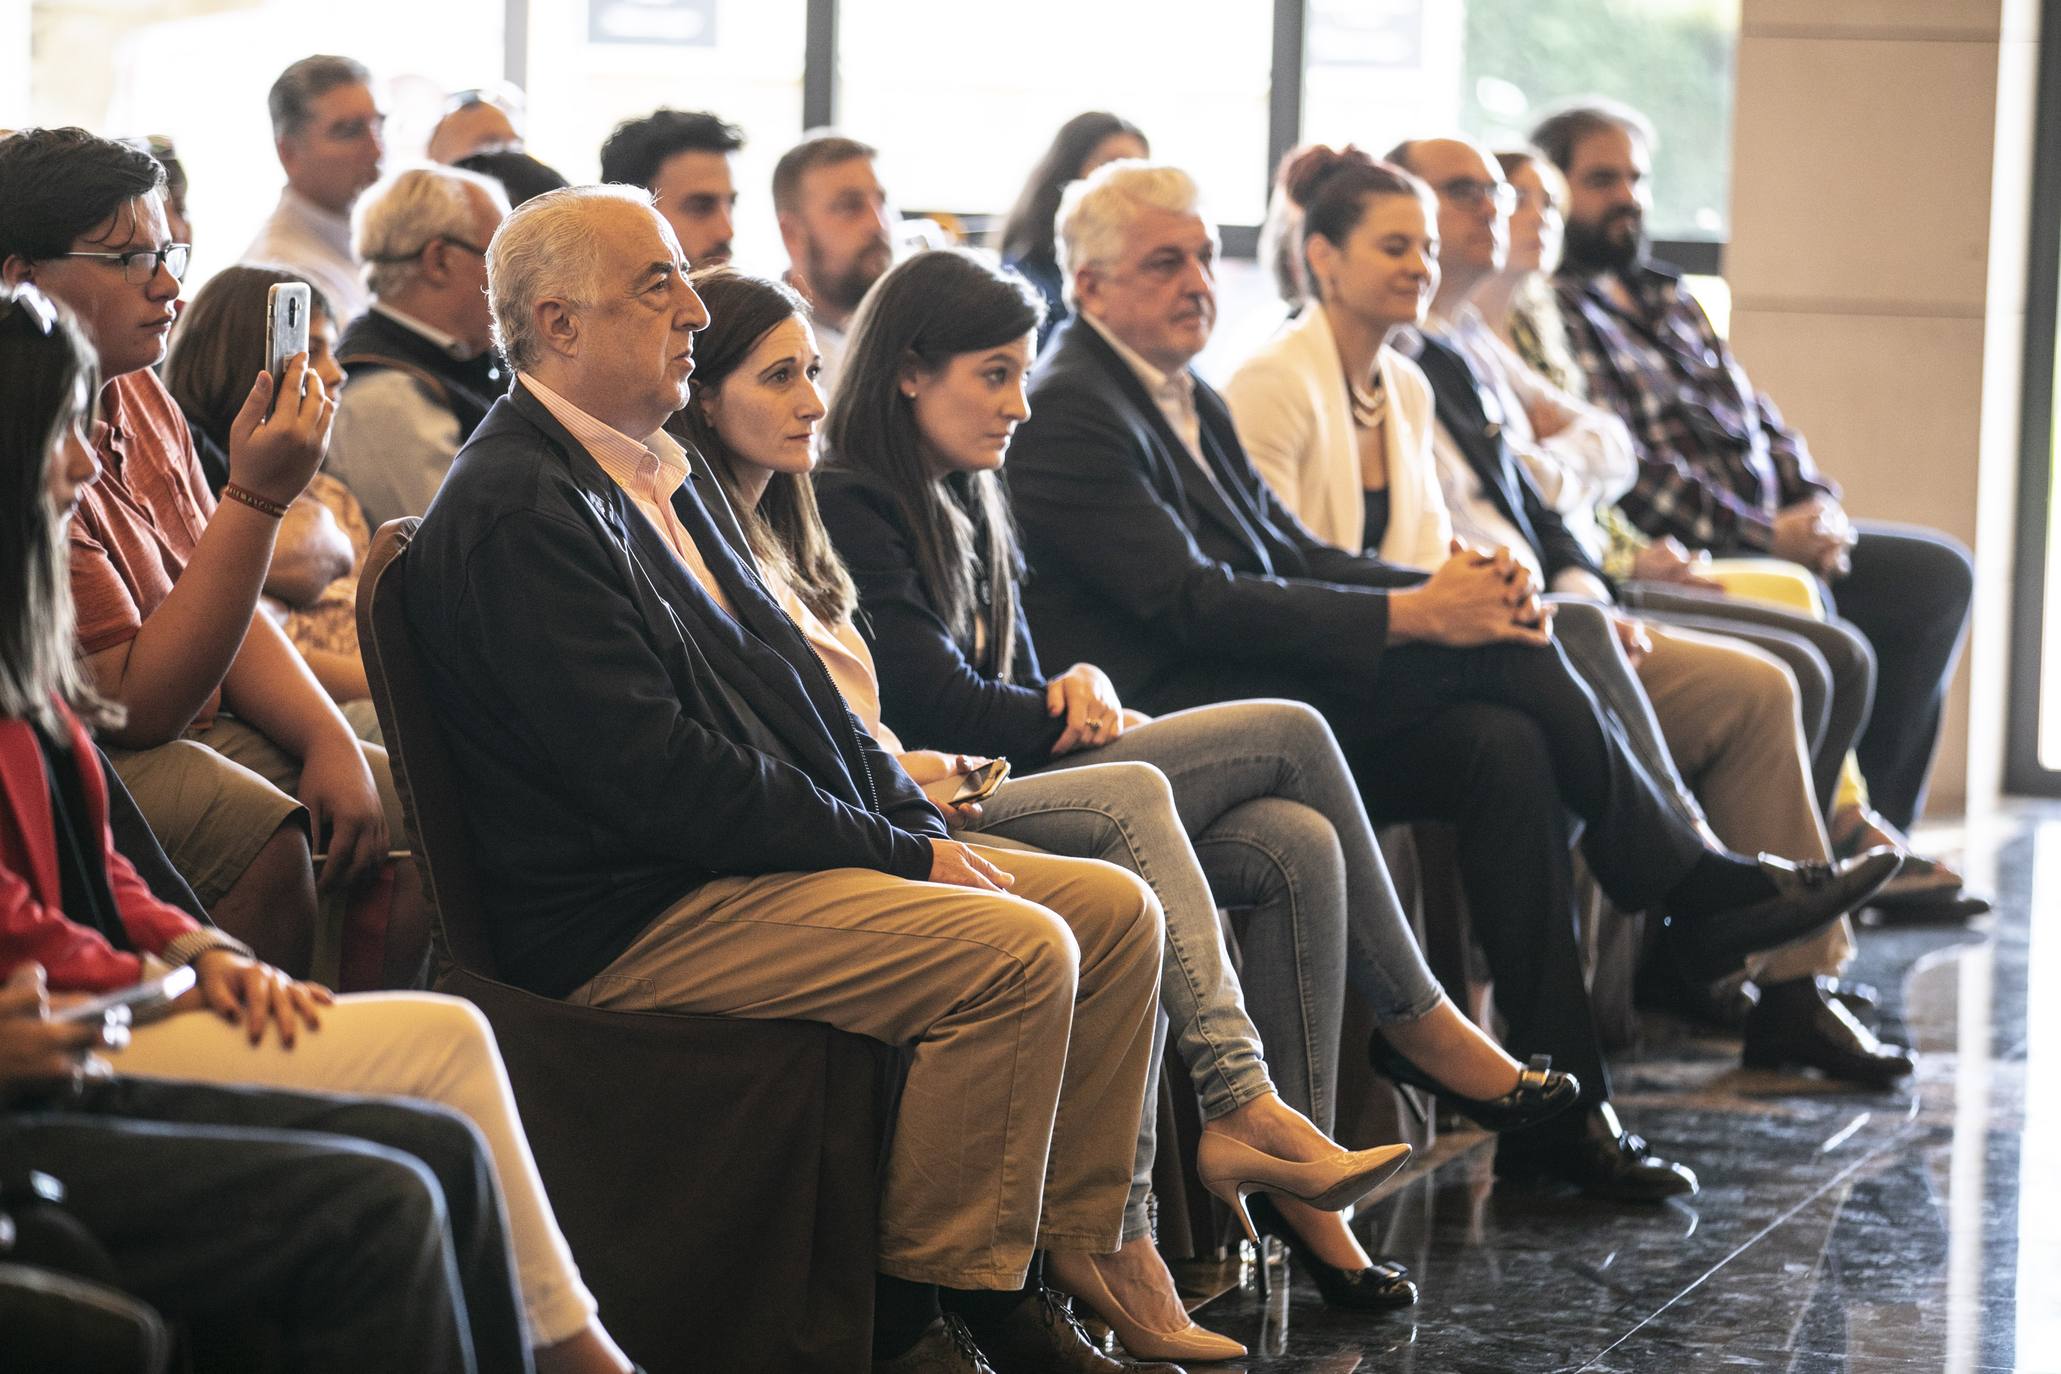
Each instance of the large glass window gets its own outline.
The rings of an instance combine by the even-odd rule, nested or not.
[[[735,162],[739,204],[737,251],[740,268],[776,271],[784,264],[770,210],[769,192],[772,164],[800,136],[806,13],[801,0],[662,0],[535,0],[529,7],[527,74],[530,150],[576,183],[598,175],[600,146],[616,123],[660,107],[708,110],[741,127],[748,142]]]
[[[118,7],[39,2],[33,6],[28,119],[43,125],[77,124],[114,137],[166,134],[174,139],[188,174],[196,250],[194,282],[238,258],[274,205],[283,181],[273,147],[265,96],[280,71],[299,58],[322,52],[347,53],[371,67],[389,113],[389,157],[418,154],[449,90],[488,83],[501,74],[503,0],[357,0],[348,7],[307,5],[285,0],[225,6],[198,14],[178,0],[155,0]]]
[[[1521,141],[1545,108],[1565,99],[1599,93],[1631,103],[1651,117],[1661,137],[1650,231],[1663,240],[1727,238],[1732,77],[1738,26],[1738,0],[1309,0],[1304,137],[1335,143],[1355,141],[1379,153],[1402,139],[1442,128],[1458,128],[1498,147]]]
[[[839,23],[839,126],[880,147],[889,189],[903,209],[1000,214],[1008,209],[1060,123],[1083,110],[1109,109],[1140,125],[1157,156],[1189,168],[1202,183],[1214,217],[1225,223],[1257,224],[1264,211],[1273,8],[1260,0],[1187,0],[1177,5],[1113,3],[1109,0],[1052,0],[1027,10],[970,8],[959,0],[841,0]]]

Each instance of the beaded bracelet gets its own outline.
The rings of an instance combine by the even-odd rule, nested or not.
[[[222,488],[221,497],[235,500],[275,519],[283,518],[288,511],[288,506],[261,496],[231,481]]]

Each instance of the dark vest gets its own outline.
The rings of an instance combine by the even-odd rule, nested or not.
[[[453,358],[429,339],[376,311],[367,311],[347,328],[337,348],[337,360],[354,376],[382,369],[404,372],[429,386],[460,423],[460,443],[468,439],[483,420],[493,403],[508,391],[510,377],[492,350],[466,363]]]

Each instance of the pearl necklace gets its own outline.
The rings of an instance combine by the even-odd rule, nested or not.
[[[1363,389],[1354,379],[1347,378],[1349,406],[1354,424],[1361,429],[1373,429],[1382,425],[1385,420],[1387,402],[1386,391],[1381,374],[1376,370],[1372,388]]]

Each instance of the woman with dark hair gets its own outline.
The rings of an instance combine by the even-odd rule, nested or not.
[[[1199,1167],[1207,1179],[1269,1170],[1285,1189],[1346,1204],[1407,1160],[1407,1145],[1346,1154],[1277,1094],[1224,950],[1210,885],[1161,774],[1142,762],[1113,762],[1006,780],[986,802],[954,801],[967,775],[990,761],[931,749],[908,750],[881,719],[874,663],[852,620],[858,594],[821,523],[811,488],[815,431],[826,410],[815,381],[820,366],[804,302],[782,285],[717,269],[693,276],[713,321],[697,340],[697,388],[672,428],[707,460],[734,506],[766,581],[809,638],[857,716],[958,825],[981,837],[1118,863],[1145,878],[1169,909],[1169,959],[1161,990],[1210,1122],[1199,1148]],[[1050,1277],[1104,1315],[1134,1357],[1191,1360],[1238,1358],[1243,1346],[1192,1326],[1150,1239],[1149,1183],[1154,1151],[1156,1090],[1148,1089],[1122,1249],[1113,1257],[1054,1254]],[[1278,933],[1312,972],[1293,1009],[1279,1008],[1283,1030],[1275,1049],[1287,1097],[1328,1101],[1340,1008],[1335,971],[1343,962],[1344,931],[1339,911],[1312,904],[1295,910],[1296,930]],[[1384,1276],[1391,1302],[1405,1301],[1414,1291],[1399,1273]]]
[[[341,480],[319,470],[285,516],[265,585],[265,602],[325,690],[337,701],[360,736],[377,740],[377,727],[357,638],[355,612],[357,573],[369,548],[370,529],[360,503]],[[282,268],[241,265],[224,269],[209,280],[183,311],[166,367],[166,383],[189,423],[204,475],[217,495],[228,479],[228,436],[254,373],[264,365],[268,294],[273,285],[298,284],[310,286],[309,364],[333,398],[342,389],[346,374],[333,355],[339,326],[327,299],[305,278]]]
[[[1045,793],[1004,789],[988,804],[983,826],[1034,843],[1057,809],[1086,836],[1100,799],[1086,765],[1150,764],[1159,772],[1208,883],[1198,894],[1164,893],[1170,935],[1161,993],[1184,1058],[1196,1074],[1211,1127],[1228,1120],[1240,1097],[1220,1082],[1224,1027],[1246,1009],[1274,1052],[1286,1103],[1327,1128],[1336,1070],[1326,1035],[1302,1023],[1310,1009],[1337,1005],[1349,978],[1396,1044],[1498,1125],[1541,1120],[1574,1099],[1568,1076],[1518,1065],[1452,1007],[1422,964],[1337,743],[1319,714],[1290,701],[1243,702],[1175,713],[1156,721],[1124,708],[1104,673],[1089,663],[1046,675],[1018,597],[1023,570],[999,473],[1015,426],[1029,413],[1022,394],[1040,308],[1025,282],[968,252],[940,250],[905,261],[876,284],[855,325],[852,352],[825,425],[827,464],[817,483],[824,521],[853,574],[877,671],[881,713],[911,746],[1006,756]],[[1365,1309],[1407,1299],[1392,1269],[1371,1262],[1337,1217],[1276,1193],[1251,1204],[1250,1221],[1291,1237],[1331,1302]],[[1215,915],[1216,905],[1257,907],[1244,939],[1243,1009]],[[1340,920],[1346,931],[1344,958],[1323,967],[1295,947],[1311,931]]]
[[[1433,394],[1424,373],[1392,345],[1400,333],[1421,322],[1438,280],[1437,214],[1429,189],[1409,173],[1350,146],[1341,151],[1314,144],[1284,167],[1277,194],[1296,211],[1286,252],[1298,266],[1294,279],[1308,295],[1301,314],[1236,371],[1223,390],[1243,444],[1263,478],[1314,533],[1340,547],[1369,550],[1400,566],[1437,567],[1446,560],[1452,527],[1434,475],[1409,459],[1420,447],[1428,451],[1434,422]]]
[[[455,998],[406,992],[339,997],[257,960],[246,945],[154,897],[107,833],[107,796],[86,724],[115,726],[121,715],[89,690],[75,660],[64,531],[82,492],[98,475],[89,417],[98,382],[92,350],[70,321],[31,286],[0,294],[0,635],[0,979],[24,964],[41,964],[53,991],[106,993],[189,964],[197,981],[163,1018],[135,1028],[121,1063],[130,1073],[193,1082],[419,1097],[462,1112],[480,1129],[503,1191],[521,1298],[540,1370],[619,1371],[630,1368],[600,1325],[543,1192],[491,1032],[477,1010]],[[524,1322],[511,1293],[474,1292],[482,1341],[501,1331],[479,1358],[497,1369],[523,1365]],[[277,413],[271,422],[312,426],[327,402],[315,387],[294,416]]]
[[[1075,116],[1063,124],[1033,170],[1001,228],[998,245],[1004,261],[1034,285],[1045,300],[1046,313],[1037,330],[1041,347],[1050,332],[1070,316],[1056,250],[1056,215],[1065,187],[1106,163],[1122,158],[1141,159],[1150,157],[1149,141],[1137,126],[1110,112],[1092,111]]]

